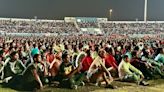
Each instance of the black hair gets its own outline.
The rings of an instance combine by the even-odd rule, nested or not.
[[[68,50],[68,45],[65,45],[65,49]]]
[[[134,49],[134,50],[138,51],[139,49],[139,47],[137,45]]]
[[[132,57],[137,56],[137,52],[135,51],[134,51],[130,54],[132,54]]]
[[[143,55],[142,56],[148,57],[149,54],[148,53],[146,50],[143,50]]]
[[[128,58],[128,55],[123,55],[122,58],[124,59]]]
[[[17,53],[18,52],[14,51],[9,55],[12,57],[17,54]]]
[[[97,45],[95,45],[95,51],[98,52],[99,52],[99,46]]]
[[[106,47],[105,50],[107,53],[112,53],[112,48]]]
[[[157,50],[157,54],[161,53],[162,52],[162,48],[158,48]]]
[[[125,46],[125,48],[127,51],[131,50],[131,46]]]
[[[66,51],[63,51],[62,55],[62,59],[65,59],[67,57],[68,53],[68,51],[64,50]]]
[[[74,44],[73,48],[74,52],[77,52],[78,51],[76,46]]]
[[[37,47],[36,46],[36,44],[33,44],[33,48]]]
[[[101,54],[104,54],[104,50],[99,50],[98,53],[99,56],[101,56]]]
[[[38,58],[38,56],[41,54],[35,54],[33,57],[33,59]],[[34,62],[35,62],[35,61],[34,60]]]
[[[87,56],[91,56],[90,50],[88,50],[86,51],[87,55]]]
[[[82,49],[83,47],[82,43],[79,44],[79,49]]]

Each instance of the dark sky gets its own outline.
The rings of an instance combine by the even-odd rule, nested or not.
[[[34,18],[34,16],[38,16],[38,18],[55,19],[62,19],[66,16],[74,16],[85,17],[83,16],[90,17],[109,17],[109,9],[112,8],[113,10],[112,19],[115,20],[135,20],[137,17],[139,20],[143,20],[144,4],[144,0],[0,0],[0,17],[13,17],[30,18]],[[164,0],[148,0],[148,20],[164,20]]]

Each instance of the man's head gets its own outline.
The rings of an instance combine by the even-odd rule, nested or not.
[[[54,54],[54,51],[52,47],[49,49],[49,52],[52,54]]]
[[[63,51],[62,56],[62,58],[63,62],[68,63],[70,61],[70,57],[68,53],[68,51]]]
[[[107,47],[106,46],[105,51],[110,54],[111,52],[112,54],[112,48]]]
[[[131,51],[131,46],[125,46],[126,51]]]
[[[87,56],[91,56],[90,50],[88,50],[86,51],[87,55]]]
[[[163,48],[158,48],[157,51],[157,53],[159,53],[163,54],[164,53]]]
[[[105,56],[105,51],[104,50],[100,50],[98,53],[98,55],[102,58],[106,57]]]
[[[129,60],[128,55],[124,55],[123,58],[125,62],[130,62],[130,58]]]
[[[133,51],[132,53],[132,57],[137,57],[137,51]]]
[[[34,60],[34,62],[41,62],[42,61],[41,56],[40,54],[35,54],[33,58]]]
[[[10,55],[12,60],[18,60],[19,58],[19,56],[17,52],[15,51],[13,51]]]

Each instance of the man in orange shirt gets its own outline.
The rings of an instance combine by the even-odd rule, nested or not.
[[[55,58],[55,55],[52,47],[51,49],[50,47],[49,51],[46,56],[46,60],[50,65],[52,63]]]

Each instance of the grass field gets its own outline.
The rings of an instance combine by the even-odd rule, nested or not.
[[[106,89],[102,86],[103,87],[97,87],[89,85],[81,87],[77,87],[79,88],[76,90],[67,89],[61,88],[57,88],[52,86],[50,87],[45,87],[44,89],[40,90],[37,91],[40,92],[164,92],[164,80],[162,79],[157,79],[159,80],[155,80],[147,81],[151,84],[148,86],[140,86],[133,83],[120,82],[118,81],[113,82],[113,85],[115,85],[119,88],[115,89]],[[16,92],[18,91],[8,88],[2,88],[1,84],[0,87],[0,92]]]

